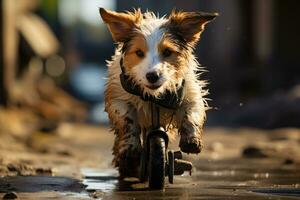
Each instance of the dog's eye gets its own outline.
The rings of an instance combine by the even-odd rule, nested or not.
[[[172,52],[170,49],[166,48],[163,52],[163,54],[162,52],[163,57],[167,58],[167,57],[171,56]]]
[[[143,58],[144,56],[144,52],[142,50],[138,50],[135,52],[138,57]]]

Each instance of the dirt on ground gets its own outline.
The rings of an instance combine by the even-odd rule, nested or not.
[[[0,129],[0,197],[7,198],[16,196],[25,199],[32,199],[32,195],[39,198],[77,199],[102,198],[116,190],[116,185],[122,188],[122,183],[117,181],[117,173],[111,166],[111,150],[113,143],[113,133],[109,132],[109,127],[103,126],[94,126],[85,124],[61,123],[54,131],[50,132],[37,131],[30,134],[26,131],[22,132],[22,127],[18,127],[18,134],[13,134],[8,130]],[[196,187],[200,187],[194,177],[205,178],[205,171],[212,173],[209,180],[217,175],[219,169],[228,168],[228,177],[235,173],[234,169],[243,169],[247,166],[250,173],[258,166],[271,167],[278,169],[284,174],[286,169],[299,169],[300,163],[300,130],[292,128],[269,130],[263,130],[246,128],[231,129],[227,128],[206,128],[204,139],[205,148],[201,154],[185,156],[195,164],[196,175],[189,181]],[[88,174],[92,176],[93,172],[98,173],[97,177],[103,172],[106,176],[100,176],[103,184],[98,184],[96,188],[88,190],[89,185],[84,183]],[[175,187],[179,191],[183,192],[185,187],[193,187],[185,184],[189,179],[178,178],[179,182],[166,191],[162,198]],[[293,182],[287,182],[290,187],[299,188],[300,180]],[[253,177],[270,176],[262,173],[253,172]],[[174,141],[170,148],[177,149],[178,141]],[[121,199],[126,199],[133,196],[126,193]],[[300,178],[298,170],[295,177]],[[110,190],[109,185],[113,185],[114,189]],[[176,192],[170,194],[172,197]],[[112,193],[115,195],[120,193]]]

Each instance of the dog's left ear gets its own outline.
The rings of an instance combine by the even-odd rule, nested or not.
[[[182,11],[177,12],[174,9],[169,17],[169,20],[167,24],[167,26],[171,31],[175,31],[176,33],[181,35],[185,40],[188,44],[194,45],[199,39],[201,34],[204,30],[205,25],[215,19],[218,15],[218,13],[193,12],[180,12]]]

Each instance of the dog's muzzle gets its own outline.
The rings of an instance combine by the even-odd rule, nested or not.
[[[130,76],[126,75],[125,68],[123,64],[123,58],[121,58],[120,63],[121,68],[120,81],[122,86],[125,91],[131,94],[138,96],[144,101],[150,101],[168,109],[177,109],[180,105],[182,102],[184,94],[184,88],[185,80],[183,80],[181,86],[178,87],[176,92],[172,92],[168,90],[163,94],[156,98],[156,97],[147,94],[143,96],[143,91],[139,85],[135,84],[135,83]]]

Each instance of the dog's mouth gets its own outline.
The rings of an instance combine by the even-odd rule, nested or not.
[[[159,88],[163,85],[161,84],[152,84],[150,85],[146,85],[147,88],[154,90]]]

